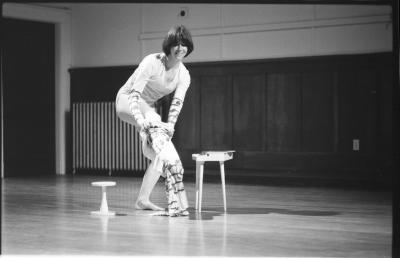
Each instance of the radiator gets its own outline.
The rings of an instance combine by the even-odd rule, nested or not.
[[[111,175],[113,171],[125,171],[132,173],[145,170],[150,162],[143,155],[139,135],[135,127],[124,122],[117,117],[115,110],[115,102],[87,102],[83,103],[72,103],[72,136],[73,140],[72,153],[72,168],[74,174],[81,169],[86,169],[103,171],[106,170]]]

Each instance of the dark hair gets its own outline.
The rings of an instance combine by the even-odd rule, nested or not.
[[[187,52],[185,56],[186,57],[193,51],[194,47],[193,48],[193,43],[191,35],[189,31],[185,26],[181,25],[177,26],[175,26],[170,29],[167,34],[163,41],[162,46],[163,52],[167,55],[171,54],[170,53],[171,48],[180,44],[187,47],[188,48]]]

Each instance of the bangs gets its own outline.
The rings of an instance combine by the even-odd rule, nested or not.
[[[183,30],[179,30],[175,35],[174,40],[175,45],[174,46],[181,44],[181,45],[188,46],[190,43],[188,39],[188,38],[187,34],[186,36]]]
[[[180,45],[184,46],[188,48],[187,55],[186,53],[185,57],[189,55],[193,50],[193,44],[191,35],[189,31],[182,25],[171,28],[163,42],[163,50],[166,55],[170,55],[170,49],[175,46]]]

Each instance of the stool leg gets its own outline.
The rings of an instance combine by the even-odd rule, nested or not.
[[[196,161],[196,187],[195,185],[196,191],[195,189],[196,193],[195,208],[197,210],[198,210],[199,204],[199,183],[200,163]]]
[[[100,208],[100,212],[104,213],[108,213],[108,207],[106,193],[106,187],[104,186],[102,186],[102,199]]]
[[[203,182],[203,176],[204,166],[204,162],[202,162],[200,163],[199,172],[199,200],[198,211],[201,212],[202,202],[202,198]]]
[[[220,170],[221,176],[222,188],[223,198],[224,210],[226,213],[226,200],[225,183],[225,175],[224,166],[224,162],[220,162]]]

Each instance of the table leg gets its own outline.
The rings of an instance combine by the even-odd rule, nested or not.
[[[198,210],[199,204],[199,174],[200,166],[200,162],[197,162],[196,160],[196,184],[195,188],[196,193],[195,200],[195,209]]]
[[[223,198],[224,210],[226,213],[226,199],[225,182],[225,177],[224,162],[220,161],[220,170],[221,176],[222,188]]]
[[[204,162],[200,162],[199,171],[199,200],[198,211],[201,212],[202,203],[202,199],[203,183],[203,176],[204,166]]]
[[[107,213],[109,212],[108,207],[106,193],[106,187],[104,186],[102,186],[102,199],[100,208],[100,212],[103,213]]]

